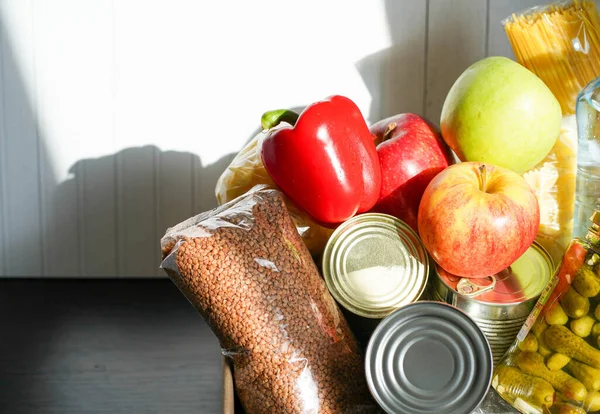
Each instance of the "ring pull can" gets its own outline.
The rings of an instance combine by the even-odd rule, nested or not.
[[[484,293],[488,291],[493,290],[496,284],[496,278],[493,276],[489,276],[486,278],[492,282],[487,285],[482,285],[470,279],[466,278],[462,278],[457,284],[457,292],[460,294],[471,297],[475,297]]]
[[[527,251],[506,269],[487,278],[469,279],[450,274],[440,267],[436,265],[432,283],[433,299],[451,304],[466,312],[478,325],[487,337],[493,352],[494,362],[497,363],[513,342],[541,294],[550,281],[554,268],[550,255],[538,244],[534,242]]]

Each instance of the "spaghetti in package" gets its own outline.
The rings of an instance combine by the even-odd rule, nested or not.
[[[222,174],[216,185],[215,192],[218,204],[222,205],[244,194],[257,185],[263,185],[269,188],[278,189],[263,165],[260,155],[260,146],[265,135],[265,131],[258,133],[236,156]],[[308,214],[298,207],[284,195],[285,204],[292,219],[305,244],[313,257],[317,257],[322,253],[327,242],[333,231],[316,223]]]
[[[600,15],[595,2],[588,0],[577,0],[534,7],[512,15],[502,22],[517,61],[535,74],[548,86],[560,103],[563,114],[563,122],[560,137],[546,158],[531,170],[525,173],[524,177],[534,190],[539,199],[541,223],[536,241],[548,250],[556,263],[572,237],[575,194],[577,146],[577,132],[575,118],[575,107],[577,95],[589,82],[600,75]]]
[[[513,344],[495,368],[491,385],[499,395],[522,413],[531,414],[549,413],[553,414],[568,413],[583,414],[600,412],[600,213],[596,212],[592,217],[593,222],[585,239],[576,238],[570,241],[552,281],[548,285],[535,306]]]

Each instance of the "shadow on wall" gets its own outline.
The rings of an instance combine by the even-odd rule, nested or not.
[[[0,236],[0,274],[11,276],[44,276],[141,277],[163,275],[158,266],[160,258],[159,241],[166,228],[186,218],[215,206],[214,187],[218,177],[233,158],[234,154],[227,155],[214,164],[203,166],[199,157],[191,153],[164,152],[153,146],[130,148],[106,157],[80,160],[70,167],[71,176],[62,183],[55,177],[43,134],[24,85],[23,77],[32,71],[20,71],[12,53],[5,26],[2,26],[2,76],[4,124],[0,157],[3,175],[0,226],[4,230]],[[400,112],[423,113],[426,75],[426,1],[400,2],[386,0],[385,5],[392,46],[355,63],[373,97],[369,123]]]
[[[472,13],[454,13],[450,16],[443,15],[445,9],[449,7],[445,2],[385,0],[385,11],[388,31],[391,43],[390,47],[368,56],[354,63],[372,97],[372,104],[369,118],[370,124],[399,113],[411,112],[423,116],[439,127],[441,110],[446,96],[454,82],[466,68],[487,54],[486,23],[483,9],[487,10],[485,3],[472,2]],[[474,25],[472,20],[481,21],[481,25]],[[461,5],[461,10],[467,6]]]
[[[113,155],[97,158],[80,160],[70,168],[71,178],[55,187],[53,199],[59,202],[74,193],[79,194],[76,217],[60,214],[49,219],[47,232],[52,233],[78,234],[78,240],[66,248],[72,251],[63,251],[60,256],[68,260],[76,258],[80,276],[107,277],[141,277],[164,276],[160,268],[160,240],[167,228],[201,212],[215,207],[214,187],[219,176],[233,158],[233,154],[224,157],[214,164],[204,167],[198,156],[187,152],[162,151],[154,145],[124,149]]]
[[[215,187],[219,177],[235,157],[236,153],[225,155],[213,164],[203,166],[198,155],[186,152],[162,151],[154,145],[129,148],[112,155],[98,158],[80,160],[70,167],[71,178],[55,186],[51,198],[56,205],[50,210],[55,213],[46,220],[45,234],[76,234],[73,240],[67,240],[54,247],[54,257],[63,261],[59,268],[65,269],[64,262],[69,262],[72,269],[49,275],[56,276],[74,275],[92,277],[142,277],[165,276],[160,268],[160,239],[168,228],[190,217],[216,207]],[[73,199],[73,194],[78,194],[77,206],[65,212],[64,199]],[[245,146],[261,131],[259,119],[256,128],[246,140]],[[299,114],[305,107],[293,107]]]
[[[198,155],[182,152],[162,151],[154,146],[125,149],[115,154],[98,158],[80,160],[71,166],[67,180],[57,177],[44,132],[39,123],[24,77],[33,75],[18,64],[7,31],[7,25],[0,25],[0,56],[2,129],[0,133],[0,276],[49,277],[143,277],[164,276],[160,268],[160,239],[167,228],[191,216],[216,206],[214,188],[219,176],[233,158],[233,154],[227,155],[212,165],[203,166]],[[25,59],[20,63],[26,67],[31,63]]]
[[[392,0],[386,0],[385,5],[387,24],[392,45],[388,48],[367,56],[355,64],[372,98],[371,108],[368,118],[370,124],[396,114],[409,112],[424,115],[424,91],[426,79],[425,61],[427,24],[425,19],[427,2],[419,2],[419,12],[415,13],[410,12],[406,3]],[[414,16],[422,16],[422,21],[418,19],[413,19]]]

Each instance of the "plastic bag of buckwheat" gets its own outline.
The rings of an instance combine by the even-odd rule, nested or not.
[[[203,316],[219,340],[224,354],[232,359],[236,392],[246,412],[297,413],[349,413],[378,412],[377,404],[371,399],[365,380],[362,359],[355,339],[319,273],[312,258],[289,215],[280,192],[259,187],[240,197],[215,209],[192,218],[169,229],[161,241],[163,257],[162,267],[184,295]]]

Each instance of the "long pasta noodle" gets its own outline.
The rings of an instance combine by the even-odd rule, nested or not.
[[[503,22],[505,30],[517,61],[540,77],[556,96],[560,103],[564,115],[574,114],[577,94],[588,83],[600,74],[600,16],[596,4],[590,0],[576,0],[572,2],[555,4],[545,7],[537,7],[520,14],[514,14]]]
[[[578,94],[588,83],[600,75],[600,15],[594,0],[575,0],[530,9],[523,12],[513,14],[502,22],[517,61],[542,79],[559,101],[563,114],[563,127],[559,138],[551,151],[543,161],[531,170],[525,173],[524,177],[534,190],[538,198],[541,213],[540,226],[536,240],[549,251],[555,261],[559,260],[572,235],[575,194],[577,134],[574,113]]]

